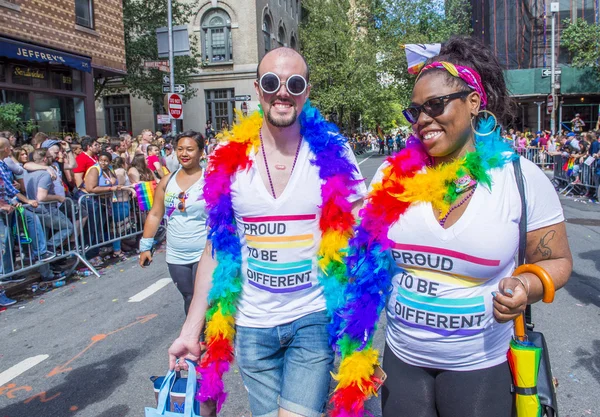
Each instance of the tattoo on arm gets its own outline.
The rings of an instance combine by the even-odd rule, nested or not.
[[[554,237],[556,232],[552,230],[545,235],[541,238],[539,243],[536,249],[536,251],[540,252],[541,255],[543,259],[547,259],[551,258],[552,254],[552,249],[548,246],[550,242]]]

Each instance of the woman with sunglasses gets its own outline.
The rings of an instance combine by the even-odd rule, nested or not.
[[[167,243],[166,260],[171,277],[184,299],[184,308],[186,315],[193,295],[194,284],[198,262],[206,244],[206,220],[205,203],[203,195],[204,173],[200,165],[205,145],[203,136],[199,133],[192,131],[186,131],[177,136],[174,143],[178,160],[181,166],[176,172],[170,174],[157,185],[154,198],[154,203],[145,223],[143,237],[140,242],[140,255],[139,262],[142,267],[152,261],[154,237],[165,214],[167,219]]]
[[[522,208],[513,161],[520,160],[525,184],[527,215],[527,262],[539,265],[551,275],[557,288],[565,286],[572,268],[572,259],[567,240],[562,209],[554,188],[543,172],[532,163],[515,155],[510,146],[501,139],[499,121],[508,119],[510,104],[502,70],[496,58],[487,47],[472,38],[453,38],[443,45],[441,53],[426,64],[414,84],[411,104],[404,112],[414,131],[405,149],[387,160],[375,175],[348,257],[349,285],[345,293],[347,304],[339,314],[344,318],[340,339],[365,344],[371,340],[378,314],[387,305],[386,345],[382,367],[388,376],[382,391],[383,417],[510,417],[512,409],[511,376],[506,356],[513,331],[513,320],[530,304],[540,300],[543,292],[541,281],[532,274],[513,275],[519,243],[519,224]],[[372,372],[366,374],[367,384],[371,382]]]

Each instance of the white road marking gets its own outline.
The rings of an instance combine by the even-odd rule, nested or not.
[[[172,278],[164,278],[159,280],[142,291],[133,296],[129,298],[128,302],[139,302],[147,298],[172,282]]]
[[[13,379],[47,359],[50,356],[46,354],[42,354],[24,360],[5,371],[0,374],[0,386],[2,386],[9,382]]]
[[[358,163],[359,166],[373,156],[374,155],[371,155],[369,156],[363,160]]]

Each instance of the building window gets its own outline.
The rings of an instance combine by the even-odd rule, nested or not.
[[[265,15],[263,19],[263,33],[265,48],[265,53],[269,52],[271,49],[271,35],[272,27],[271,20],[268,14],[265,14]]]
[[[297,48],[297,44],[296,39],[294,35],[292,35],[290,39],[290,46],[291,48],[296,50]]]
[[[233,61],[231,27],[231,21],[229,16],[224,10],[218,9],[214,9],[205,14],[202,20],[202,40],[204,61],[210,63],[229,62]]]
[[[279,46],[287,46],[285,29],[282,24],[279,28],[278,33],[278,40]]]
[[[222,89],[218,90],[205,90],[207,120],[211,120],[213,126],[215,130],[220,131],[231,126],[233,122],[235,97],[234,93],[234,89]]]
[[[114,96],[108,96],[104,98],[104,103],[106,126],[106,133],[111,136],[117,136],[122,132],[132,132],[130,98],[130,95],[116,95]]]
[[[93,29],[94,25],[93,18],[93,0],[75,0],[75,4],[76,24]]]

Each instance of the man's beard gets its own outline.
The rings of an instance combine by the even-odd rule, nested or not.
[[[276,120],[276,119],[272,117],[271,112],[273,110],[273,106],[271,104],[271,106],[268,113],[267,114],[267,119],[270,124],[274,126],[279,128],[283,128],[288,127],[294,124],[297,118],[297,111],[295,106],[293,106],[293,113],[289,120],[284,120],[286,119],[280,120]]]

